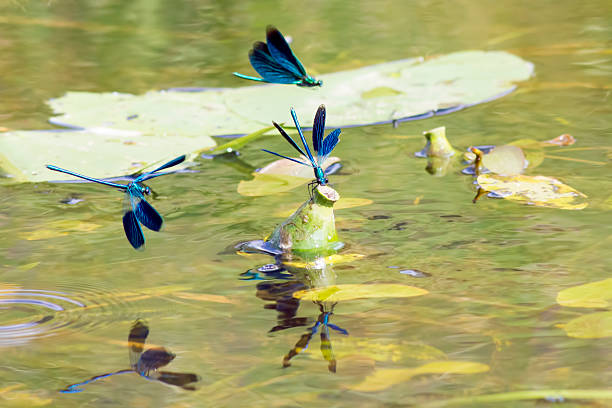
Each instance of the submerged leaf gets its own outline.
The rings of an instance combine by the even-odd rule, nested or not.
[[[572,307],[582,307],[589,308],[606,307],[610,305],[610,300],[612,300],[612,278],[604,280],[585,284],[565,289],[559,292],[557,296],[557,303],[563,306]]]
[[[523,175],[505,176],[486,174],[478,176],[477,182],[482,189],[488,191],[490,196],[497,198],[501,198],[526,204],[543,207],[574,210],[584,209],[588,204],[584,199],[586,195],[562,183],[558,180],[550,177],[542,176],[527,176]]]
[[[607,311],[605,312],[599,312],[585,315],[572,320],[566,324],[562,326],[568,336],[576,338],[597,338],[612,337],[612,312]]]
[[[332,286],[295,292],[293,296],[300,299],[316,301],[333,301],[349,300],[363,298],[403,298],[419,296],[429,293],[427,290],[411,286],[400,284],[342,284]]]
[[[443,361],[433,362],[414,368],[381,369],[377,370],[363,381],[350,389],[367,392],[383,390],[392,386],[410,380],[413,376],[428,374],[474,374],[488,371],[490,368],[487,364],[463,361],[454,361]]]
[[[75,220],[57,220],[59,221],[54,221],[47,224],[42,228],[34,231],[19,233],[20,237],[27,240],[42,240],[67,235],[74,232],[90,232],[100,227],[99,224]]]
[[[264,174],[256,172],[252,174],[254,178],[250,180],[243,180],[238,184],[237,191],[240,194],[244,196],[262,196],[275,194],[289,191],[301,185],[307,184],[310,180],[303,177],[290,176],[288,175]]]

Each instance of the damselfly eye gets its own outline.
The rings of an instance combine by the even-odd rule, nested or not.
[[[149,195],[151,194],[151,190],[148,186],[144,188],[144,194]]]

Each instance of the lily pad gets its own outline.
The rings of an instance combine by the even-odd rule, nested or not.
[[[605,280],[589,283],[565,289],[559,292],[557,296],[557,303],[563,306],[572,307],[594,308],[605,307],[609,306],[612,299],[612,278],[610,278]]]
[[[612,337],[612,312],[607,311],[605,312],[600,312],[584,315],[572,320],[566,324],[562,326],[568,336],[576,338],[599,338]]]
[[[486,174],[478,177],[477,182],[482,189],[489,192],[489,197],[500,198],[515,201],[525,204],[543,207],[573,210],[582,210],[589,204],[584,200],[587,196],[580,192],[564,184],[558,180],[550,177],[542,176],[529,176],[523,175],[505,176]]]
[[[399,284],[342,284],[322,288],[298,291],[292,295],[296,298],[315,301],[331,301],[331,302],[364,298],[403,298],[419,296],[429,293],[427,290],[411,286]]]
[[[134,173],[154,162],[173,158],[186,153],[207,147],[211,148],[216,145],[211,137],[204,135],[197,137],[168,137],[146,136],[136,133],[97,134],[91,131],[17,131],[0,134],[0,167],[7,178],[3,181],[16,182],[62,180],[74,179],[74,177],[46,169],[45,164],[52,164],[93,177],[104,178]]]
[[[533,74],[533,65],[507,52],[465,51],[427,59],[417,58],[384,63],[352,70],[320,75],[325,84],[319,89],[307,90],[293,86],[272,84],[236,88],[204,89],[200,92],[183,92],[179,89],[135,95],[114,92],[102,94],[79,92],[71,92],[60,98],[51,100],[49,104],[58,116],[51,119],[52,123],[64,126],[83,128],[94,128],[101,132],[119,129],[135,131],[148,135],[169,136],[228,135],[248,133],[254,129],[269,125],[272,120],[290,122],[288,107],[293,105],[299,117],[311,117],[322,102],[329,107],[327,122],[329,127],[344,127],[424,118],[438,113],[447,113],[503,96],[514,89],[516,82],[526,80]]]
[[[362,382],[350,388],[357,391],[369,392],[383,390],[397,384],[405,382],[418,375],[433,374],[473,374],[487,372],[490,368],[488,365],[480,363],[464,361],[451,361],[440,361],[428,363],[415,368],[405,368],[383,369],[376,370],[373,374],[369,376]]]

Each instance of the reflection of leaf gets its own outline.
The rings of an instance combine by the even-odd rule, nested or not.
[[[363,298],[388,298],[399,297],[401,298],[419,296],[429,293],[427,290],[411,286],[399,284],[342,284],[322,288],[298,291],[293,294],[294,297],[301,299],[317,301],[334,301],[349,300]]]
[[[54,221],[47,224],[41,229],[29,232],[24,232],[20,233],[20,237],[27,240],[42,240],[67,235],[73,232],[90,232],[100,227],[100,225],[88,222],[73,220],[60,220],[58,221]]]
[[[502,176],[486,174],[478,176],[477,181],[481,188],[493,194],[497,197],[526,204],[544,207],[574,210],[579,210],[584,208],[589,204],[581,199],[587,196],[553,178],[544,176],[527,176],[523,175],[507,176]]]
[[[353,197],[341,197],[334,205],[334,211],[362,206],[372,205],[373,201],[368,199]],[[282,217],[288,217],[294,213],[299,204],[295,203],[290,205],[282,206],[289,208],[286,210],[281,210],[274,213],[275,216]]]
[[[285,85],[243,86],[239,88],[214,89],[201,92],[177,92],[173,91],[151,92],[138,96],[116,93],[96,94],[73,92],[49,102],[55,113],[63,115],[52,119],[54,123],[67,123],[85,128],[98,127],[140,131],[146,134],[183,136],[245,134],[272,121],[292,123],[287,106],[294,106],[299,117],[311,117],[321,103],[334,108],[328,112],[327,125],[332,128],[394,120],[454,106],[473,104],[491,99],[513,89],[517,81],[529,79],[533,71],[533,65],[513,55],[503,52],[465,51],[423,60],[419,58],[389,62],[356,69],[317,76],[325,85],[309,93],[298,87]]]
[[[566,324],[562,326],[568,336],[576,338],[597,338],[612,337],[612,312],[608,311],[606,312],[599,312],[585,315],[572,320]]]
[[[426,374],[472,374],[485,372],[490,369],[488,365],[480,363],[461,361],[452,361],[446,361],[432,362],[415,368],[383,369],[376,370],[373,374],[369,376],[361,383],[351,387],[353,390],[366,392],[383,390],[392,386],[409,380],[414,376]]]
[[[612,300],[612,278],[610,278],[605,280],[589,283],[565,289],[559,292],[557,296],[557,301],[561,306],[576,307],[584,307],[589,308],[606,307],[610,305],[609,300]]]
[[[521,148],[510,145],[497,146],[487,154],[483,155],[482,162],[483,165],[492,172],[501,175],[514,175],[522,173],[526,166],[525,157]]]
[[[352,262],[356,260],[360,259],[364,257],[364,255],[355,253],[339,254],[336,253],[325,257],[321,260],[313,262],[308,262],[296,260],[288,261],[282,263],[285,265],[290,266],[298,268],[304,268],[312,265],[313,268],[317,268],[318,261],[322,265],[334,264],[335,265]]]

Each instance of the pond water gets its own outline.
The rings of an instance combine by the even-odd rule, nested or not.
[[[147,249],[140,253],[129,247],[120,224],[122,194],[99,185],[35,183],[0,186],[0,347],[4,357],[0,369],[0,407],[96,407],[107,406],[158,407],[443,406],[453,403],[466,406],[534,407],[565,399],[565,406],[607,406],[612,380],[612,318],[600,321],[599,336],[572,336],[563,327],[587,314],[611,312],[605,301],[586,309],[558,305],[557,294],[566,288],[610,278],[612,237],[611,123],[612,3],[605,1],[456,1],[376,1],[295,3],[267,1],[218,2],[168,1],[40,2],[16,0],[0,5],[0,126],[15,129],[51,129],[46,101],[70,91],[142,93],[149,90],[185,86],[216,87],[245,86],[231,72],[251,73],[246,54],[253,40],[263,39],[264,27],[271,22],[293,37],[297,54],[313,74],[331,72],[416,56],[428,56],[469,49],[506,50],[535,64],[535,76],[507,97],[442,117],[400,124],[346,129],[334,154],[342,158],[343,168],[330,179],[341,196],[371,199],[373,204],[336,211],[338,233],[345,246],[339,254],[362,254],[361,258],[305,271],[270,271],[263,267],[274,260],[264,255],[239,256],[233,245],[267,236],[282,219],[277,212],[297,207],[306,197],[305,187],[266,197],[243,197],[235,191],[239,181],[249,179],[248,169],[261,167],[271,160],[260,148],[288,152],[282,137],[267,137],[241,150],[247,171],[219,160],[200,160],[193,173],[166,176],[149,182],[158,195],[151,201],[167,221],[161,234],[145,230]],[[426,161],[413,156],[424,145],[422,131],[446,125],[448,138],[458,149],[481,144],[505,144],[517,139],[547,140],[568,132],[578,140],[573,146],[548,148],[543,164],[527,173],[554,176],[588,196],[589,207],[579,211],[543,208],[484,198],[473,204],[473,180],[454,167],[445,177],[432,177],[425,171]],[[177,356],[164,370],[199,375],[194,391],[168,386],[129,373],[95,381],[76,393],[59,393],[63,388],[101,374],[130,368],[127,337],[136,319],[144,319],[150,330],[146,347],[165,347]],[[428,290],[424,296],[343,300],[321,305],[291,297],[294,291],[327,284],[396,283]],[[283,368],[283,359],[296,344],[303,349],[311,328],[327,318],[334,326],[319,325],[309,344]],[[479,363],[471,369],[437,370],[427,365],[435,361]],[[542,395],[521,400],[526,394],[495,394],[542,390]],[[473,396],[499,398],[499,402],[465,400]],[[574,390],[574,399],[565,394],[548,390]]]

